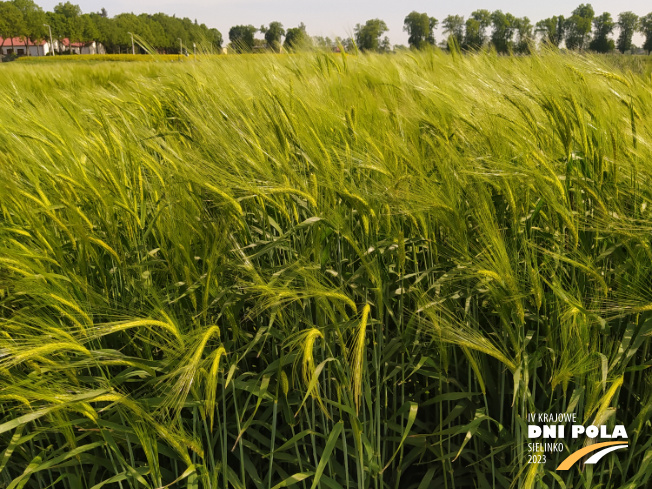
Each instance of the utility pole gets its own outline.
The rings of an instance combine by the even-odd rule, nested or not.
[[[178,38],[180,45],[180,51],[179,55],[180,57],[183,53],[183,48],[182,39],[180,38]]]
[[[127,33],[131,36],[132,50],[132,54],[135,55],[135,51],[134,38],[133,34],[130,32]]]
[[[47,27],[49,31],[50,43],[50,47],[53,57],[55,54],[54,47],[52,38],[52,34],[50,25],[46,24],[43,24],[43,26]]]

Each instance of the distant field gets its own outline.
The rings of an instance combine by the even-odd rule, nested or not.
[[[35,56],[25,56],[16,60],[16,62],[33,64],[70,62],[100,62],[104,61],[121,62],[136,62],[167,61],[192,60],[196,57],[193,54],[188,56],[175,54],[163,55],[158,54],[154,55],[111,54],[99,55],[92,55],[88,54],[84,55]],[[205,59],[213,55],[202,55],[201,57]]]
[[[614,54],[610,55],[604,55],[606,62],[616,70],[627,71],[631,71],[642,74],[649,79],[652,74],[652,56],[650,55],[645,56],[641,55],[625,55]]]
[[[652,471],[652,275],[652,82],[648,59],[551,54],[527,57],[412,53],[359,56],[320,54],[199,57],[196,63],[71,63],[88,57],[26,59],[2,66],[0,101],[0,487],[125,488],[448,488],[648,488]],[[528,463],[527,414],[575,412],[580,423],[626,427],[629,446],[596,463],[555,472],[558,464],[587,440],[568,440],[563,452],[546,453],[546,463]]]
[[[41,57],[29,56],[25,56],[16,60],[17,62],[33,64],[46,63],[79,62],[101,62],[105,61],[118,62],[182,61],[197,60],[205,61],[217,57],[224,56],[216,54],[206,54],[183,56],[176,54],[163,55],[159,54],[152,55],[144,54],[107,54],[103,55],[65,55]],[[642,74],[649,77],[652,73],[652,56],[610,54],[612,55],[593,55],[597,58],[602,58],[602,60],[614,69],[619,70],[631,71]],[[258,56],[260,54],[239,54],[236,56],[247,58],[254,56]],[[275,54],[274,56],[284,56],[284,55]],[[403,52],[402,56],[407,55]]]

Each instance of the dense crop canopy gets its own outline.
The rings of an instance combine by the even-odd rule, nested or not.
[[[0,487],[198,487],[407,488],[524,487],[646,487],[650,478],[652,283],[650,276],[652,215],[652,87],[649,76],[610,66],[599,57],[553,54],[506,58],[489,54],[448,56],[435,51],[392,56],[311,54],[276,56],[201,58],[185,63],[3,65],[0,98]],[[585,424],[625,425],[630,447],[583,471],[553,472],[566,453],[550,454],[547,464],[527,464],[526,413],[569,411]]]

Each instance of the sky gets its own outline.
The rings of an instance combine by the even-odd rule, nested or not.
[[[520,1],[514,0],[458,0],[450,2],[411,0],[404,1],[388,0],[191,0],[139,0],[135,2],[127,0],[70,0],[80,6],[84,13],[95,12],[104,7],[110,16],[125,12],[132,12],[136,14],[161,12],[179,17],[187,17],[218,29],[227,42],[230,27],[237,24],[267,25],[272,21],[280,21],[285,28],[297,26],[301,22],[305,23],[309,34],[313,36],[345,37],[352,35],[355,25],[374,18],[379,18],[385,21],[389,29],[388,36],[393,44],[407,44],[407,35],[403,30],[403,18],[412,11],[425,12],[441,21],[448,15],[463,15],[466,19],[475,9],[499,10],[509,12],[518,17],[528,16],[534,25],[536,21],[555,15],[569,16],[573,9],[586,0],[578,0],[571,2],[559,0]],[[598,15],[608,10],[616,20],[619,12],[630,11],[642,16],[652,11],[652,2],[648,0],[589,1]],[[50,10],[62,0],[35,0],[44,10]],[[442,40],[442,31],[438,29],[437,41]]]

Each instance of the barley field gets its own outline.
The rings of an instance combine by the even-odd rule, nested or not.
[[[109,62],[155,62],[188,61],[194,61],[199,59],[199,57],[192,54],[187,55],[171,54],[157,54],[154,52],[151,54],[103,54],[62,55],[58,56],[25,56],[18,58],[15,62],[23,64],[69,64],[80,63],[93,64]],[[201,59],[205,61],[218,57],[218,55],[206,54],[202,54]]]
[[[422,489],[491,488],[622,489],[649,488],[652,474],[652,76],[644,62],[547,52],[526,58],[432,52],[385,55],[307,54],[201,58],[182,63],[16,63],[0,67],[0,390],[0,484],[1,488]],[[567,447],[538,464],[528,463],[527,413],[575,413],[579,423],[626,427],[629,447],[598,462],[556,472],[557,464],[586,441],[567,439]]]

